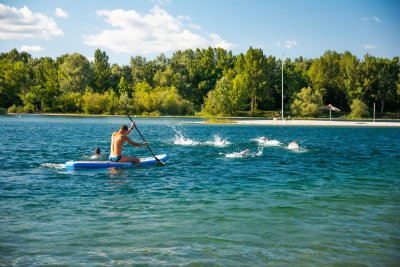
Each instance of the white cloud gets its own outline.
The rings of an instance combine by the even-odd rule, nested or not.
[[[56,8],[55,12],[54,13],[55,16],[58,17],[63,18],[67,18],[69,17],[68,13],[63,10],[60,8]]]
[[[213,33],[209,35],[213,45],[210,45],[210,46],[222,48],[229,50],[233,48],[234,46],[234,45],[222,39],[218,34]]]
[[[23,45],[20,49],[21,51],[30,52],[38,52],[46,50],[40,46],[29,46]]]
[[[169,0],[150,0],[150,2],[152,2],[154,4],[161,5],[165,5],[163,6],[170,4],[171,1]]]
[[[200,26],[196,24],[191,24],[193,23],[189,24],[189,27],[194,30],[201,30],[202,29],[201,26]]]
[[[376,49],[377,47],[377,46],[366,44],[361,45],[366,49]]]
[[[282,42],[280,41],[275,42],[275,44],[278,48],[282,48],[291,49],[297,46],[297,42],[294,40],[289,40],[285,41]]]
[[[285,41],[285,46],[287,49],[291,49],[297,46],[297,42],[294,40],[288,40],[290,41]]]
[[[48,39],[53,36],[63,36],[63,33],[61,29],[59,29],[57,25],[53,19],[44,15],[40,13],[32,13],[29,8],[25,6],[19,9],[1,4],[0,5],[0,40],[19,39],[32,39],[30,38]]]
[[[373,21],[377,23],[380,23],[381,21],[381,19],[379,17],[375,16],[371,17],[363,17],[362,20],[365,21]]]
[[[190,24],[190,18],[186,16],[173,17],[164,10],[156,5],[148,14],[142,15],[138,14],[135,10],[121,10],[123,9],[97,11],[97,15],[106,19],[104,20],[114,28],[104,30],[98,34],[84,36],[84,43],[89,46],[108,48],[116,52],[145,54],[166,52],[193,48],[220,47],[230,50],[234,45],[224,40],[217,34],[199,34],[191,31],[193,24]]]
[[[380,23],[381,21],[378,17],[374,16],[372,19],[377,22]]]

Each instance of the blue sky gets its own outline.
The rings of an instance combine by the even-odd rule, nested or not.
[[[111,64],[128,65],[132,56],[144,56],[149,60],[162,53],[169,57],[177,50],[213,47],[222,47],[228,50],[232,50],[235,55],[246,52],[250,46],[263,49],[265,55],[295,58],[302,56],[306,58],[319,58],[327,49],[339,52],[349,51],[361,59],[367,53],[377,57],[392,58],[400,55],[400,1],[396,0],[223,0],[119,0],[108,1],[82,0],[20,0],[8,1],[0,0],[0,52],[7,52],[14,48],[28,52],[34,57],[49,56],[55,58],[64,54],[77,52],[92,60],[96,48],[107,52]]]

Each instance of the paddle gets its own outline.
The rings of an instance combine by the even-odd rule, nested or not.
[[[155,155],[148,144],[147,143],[147,147],[151,153],[154,158],[156,159],[157,165],[163,166],[166,164],[163,162],[155,156]],[[132,119],[128,113],[127,115],[132,123],[134,123],[134,126],[137,131],[142,139],[143,139],[144,142],[146,142],[144,138],[141,133]]]

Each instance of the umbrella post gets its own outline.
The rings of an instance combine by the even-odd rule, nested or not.
[[[335,111],[339,111],[341,110],[335,107],[330,104],[327,105],[322,108],[326,110],[329,110],[329,114],[330,120],[331,122],[331,116],[332,110]]]

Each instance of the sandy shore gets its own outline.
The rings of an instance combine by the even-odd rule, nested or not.
[[[291,126],[356,126],[379,127],[400,127],[400,122],[390,122],[374,121],[376,122],[368,121],[336,121],[314,120],[283,120],[285,121],[279,120],[238,120],[234,121],[238,124],[251,125],[268,125]]]

